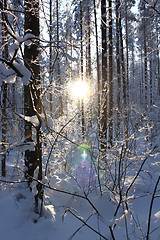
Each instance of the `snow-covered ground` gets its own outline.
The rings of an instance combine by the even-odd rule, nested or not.
[[[89,240],[110,239],[122,240],[120,239],[127,239],[126,232],[128,232],[128,239],[132,240],[137,239],[146,239],[148,225],[149,211],[153,192],[159,172],[159,155],[156,157],[149,157],[147,162],[143,168],[143,170],[136,180],[129,192],[129,209],[127,212],[125,205],[121,204],[121,205],[116,216],[114,216],[115,211],[118,204],[118,195],[113,195],[108,189],[101,195],[98,188],[87,195],[87,199],[55,191],[53,189],[45,188],[44,207],[42,217],[39,218],[37,214],[34,213],[34,201],[33,192],[29,191],[25,183],[15,183],[13,184],[1,183],[0,198],[0,239],[5,240],[72,240],[70,239],[81,240],[85,239]],[[159,196],[160,186],[158,186],[156,193],[157,197],[154,199],[151,216],[150,237],[151,240],[160,240],[160,200]],[[58,178],[53,177],[50,185],[55,188],[76,193],[85,197],[83,191],[79,190],[72,178],[65,181],[65,175],[61,174]],[[133,180],[133,176],[129,176],[126,182],[126,186]],[[111,236],[110,227],[112,227],[114,236]],[[97,216],[95,209],[97,209],[99,213]],[[99,232],[102,236],[100,238]]]

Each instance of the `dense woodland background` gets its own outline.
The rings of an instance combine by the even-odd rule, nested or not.
[[[130,209],[129,200],[131,196],[130,192],[139,178],[153,180],[152,189],[149,193],[152,198],[148,206],[149,214],[146,231],[141,238],[133,239],[150,239],[150,231],[152,206],[158,190],[160,177],[152,171],[150,158],[157,159],[160,145],[159,131],[160,127],[159,113],[160,105],[160,0],[128,0],[97,0],[74,1],[53,0],[0,0],[0,50],[0,137],[1,149],[0,153],[1,169],[0,185],[1,191],[20,183],[33,194],[32,204],[37,215],[33,222],[38,222],[39,216],[43,216],[45,189],[62,192],[69,195],[86,200],[99,217],[97,208],[89,198],[89,194],[95,191],[101,196],[107,191],[110,195],[115,207],[114,216],[123,208],[122,215]],[[75,171],[79,163],[79,156],[89,157],[86,166],[86,176],[81,183]],[[90,90],[84,95],[85,89],[78,89],[74,95],[72,89],[77,80],[88,84]],[[73,188],[57,188],[53,181],[62,180],[66,183],[72,181]],[[108,229],[111,239],[119,239],[114,236],[115,222]],[[125,225],[126,239],[132,239],[128,232],[126,219]],[[100,239],[109,239],[98,232]],[[148,169],[143,171],[143,166],[147,163]],[[139,223],[135,221],[135,225],[140,229]],[[159,160],[154,164],[159,166]],[[77,214],[72,212],[78,218]]]

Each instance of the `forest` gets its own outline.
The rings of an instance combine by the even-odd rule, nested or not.
[[[160,157],[159,153],[160,149],[160,0],[18,0],[0,0],[0,133],[0,235],[2,240],[104,240],[160,240]]]

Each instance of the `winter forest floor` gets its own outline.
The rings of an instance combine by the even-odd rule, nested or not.
[[[94,140],[96,128],[90,135],[90,143],[95,142],[95,148],[83,143],[79,146],[71,144],[69,145],[67,141],[58,141],[48,165],[48,170],[47,174],[42,181],[44,192],[44,199],[41,217],[35,213],[34,205],[35,199],[37,182],[33,179],[31,186],[32,190],[31,192],[24,177],[25,166],[24,163],[24,153],[25,149],[18,149],[17,146],[11,149],[7,156],[6,177],[0,177],[0,239],[5,240],[81,240],[100,240],[104,239],[109,240],[160,240],[160,183],[159,170],[160,166],[159,151],[160,146],[159,129],[159,109],[157,109],[149,117],[145,117],[143,123],[138,125],[138,130],[133,132],[130,136],[126,149],[122,141],[116,142],[112,148],[108,148],[105,154],[103,153],[102,158],[98,159],[96,143]],[[47,157],[49,153],[49,148],[44,143],[43,150],[43,170],[46,167]],[[73,140],[73,131],[69,130],[69,138]],[[153,118],[155,123],[153,128],[151,123]],[[35,172],[35,180],[37,176],[37,172]]]
[[[87,195],[86,200],[76,196],[68,195],[64,193],[58,192],[45,188],[45,195],[43,212],[42,217],[39,218],[34,212],[33,199],[33,193],[29,191],[25,183],[17,183],[13,184],[1,183],[0,200],[0,231],[2,240],[69,240],[73,239],[80,240],[85,239],[89,240],[110,239],[136,239],[146,239],[149,215],[149,210],[151,205],[151,201],[159,172],[159,155],[155,156],[149,156],[143,169],[135,181],[134,186],[130,189],[129,200],[128,199],[129,210],[124,210],[124,204],[121,204],[115,217],[114,216],[115,210],[118,204],[119,198],[118,194],[114,196],[108,189],[101,195],[98,188]],[[150,238],[148,239],[156,240],[160,239],[160,213],[159,196],[160,186],[158,186],[156,192],[156,196],[153,203],[151,215]],[[72,179],[65,179],[66,175],[60,174],[60,175],[52,178],[50,185],[66,191],[74,192],[84,196],[83,192],[80,190]],[[127,178],[126,179],[126,187],[133,179],[134,173]],[[99,212],[98,216],[87,198],[88,198]],[[111,237],[110,226],[112,226],[114,236]],[[35,224],[35,219],[38,220]],[[98,233],[102,235],[101,237]]]

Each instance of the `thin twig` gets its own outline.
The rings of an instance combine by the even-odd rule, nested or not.
[[[114,233],[113,235],[113,230],[111,226],[109,226],[110,232],[113,240],[115,240]]]
[[[73,121],[77,114],[77,112],[74,117],[73,117],[64,125],[63,126],[57,134],[56,138],[55,139],[53,145],[52,143],[51,149],[49,153],[49,155],[46,163],[45,172],[45,177],[47,173],[48,164],[50,159],[51,154],[56,143],[58,139],[59,135],[69,123]]]
[[[156,6],[152,6],[148,1],[144,0],[144,2],[145,2],[156,12],[160,15],[160,12],[154,7]]]
[[[155,150],[156,146],[154,146],[150,151],[146,158],[144,159],[136,175],[135,176],[127,189],[126,194],[126,198],[128,194],[128,193],[135,181],[141,171],[144,164],[148,158],[151,153]]]
[[[152,211],[153,203],[155,196],[155,195],[157,188],[158,185],[160,180],[160,174],[157,181],[153,192],[151,201],[150,206],[148,220],[148,224],[147,233],[146,240],[149,240],[150,224],[151,224],[151,215]]]
[[[72,238],[79,232],[77,231],[81,231],[79,230],[84,226],[86,225],[84,224],[82,224],[69,238],[66,240],[72,240]],[[85,222],[86,222],[96,213],[94,213],[90,215]]]
[[[98,215],[100,215],[99,211],[97,209],[94,205],[86,195],[85,196],[71,192],[70,192],[63,190],[55,188],[52,187],[43,183],[39,180],[38,180],[31,176],[27,173],[25,171],[25,175],[26,173],[30,178],[30,180],[31,178],[33,182],[34,181],[38,183],[44,187],[52,190],[58,192],[73,196],[75,196],[86,200],[92,207]],[[23,172],[24,172],[19,166],[18,169],[19,169]]]
[[[97,231],[92,227],[85,222],[82,218],[78,216],[69,209],[68,208],[68,212],[69,212],[75,217],[82,222],[83,222],[83,224],[89,228],[103,238],[103,239],[108,240],[108,238],[107,238]]]

